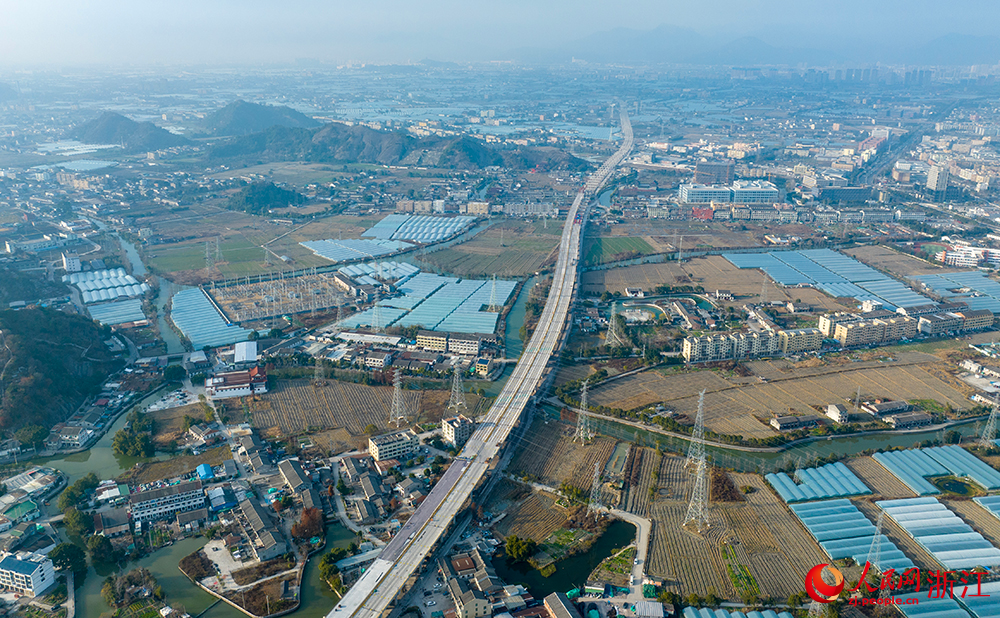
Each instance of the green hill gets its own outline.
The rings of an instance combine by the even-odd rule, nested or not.
[[[85,317],[49,309],[28,309],[19,311],[0,311],[0,387],[2,394],[0,405],[0,430],[14,430],[25,425],[34,424],[50,427],[68,417],[82,402],[87,395],[94,394],[108,375],[121,367],[121,361],[115,358],[103,343],[110,335],[110,330]]]
[[[207,116],[203,124],[209,133],[219,136],[234,136],[262,132],[273,126],[296,128],[312,128],[320,126],[319,122],[289,107],[256,104],[241,100],[237,100]]]
[[[189,144],[187,139],[158,127],[151,122],[137,122],[115,112],[106,112],[97,118],[81,125],[72,132],[71,137],[87,144],[121,144],[126,152],[137,152],[161,149]]]
[[[247,162],[286,161],[290,160],[323,163],[368,163],[388,165],[398,165],[411,154],[438,162],[424,165],[455,169],[478,169],[495,165],[502,165],[515,169],[555,169],[584,170],[590,167],[589,163],[557,149],[524,147],[513,149],[492,148],[481,141],[468,136],[419,138],[401,131],[379,131],[364,127],[331,123],[314,130],[274,126],[262,132],[231,138],[212,147],[206,156],[214,164]]]
[[[232,210],[238,210],[257,215],[266,215],[271,208],[282,208],[292,205],[296,205],[305,202],[305,197],[296,192],[279,187],[269,182],[257,182],[243,188],[236,194],[229,198],[225,206]]]

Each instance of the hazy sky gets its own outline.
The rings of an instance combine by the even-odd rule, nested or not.
[[[0,0],[0,64],[8,68],[41,65],[67,66],[96,63],[131,64],[176,64],[285,63],[301,57],[327,61],[407,62],[426,58],[475,61],[508,58],[517,48],[556,46],[611,27],[649,28],[667,23],[727,39],[753,34],[773,45],[841,49],[878,42],[888,47],[916,45],[950,32],[995,35],[1000,18],[1000,2],[989,0],[661,0],[508,0],[489,2],[462,0],[370,0],[366,1],[316,0]]]

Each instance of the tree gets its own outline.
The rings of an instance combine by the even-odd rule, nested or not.
[[[259,338],[259,334],[256,330],[252,330],[248,336],[248,341],[257,341]]]
[[[333,590],[338,592],[341,585],[340,573],[339,569],[335,563],[347,557],[347,552],[342,548],[333,548],[322,557],[319,563],[319,573],[321,578],[328,583]]]
[[[24,426],[15,433],[15,438],[23,444],[37,449],[49,434],[50,431],[39,425],[33,424]]]
[[[83,513],[74,507],[71,507],[64,512],[64,522],[68,532],[72,535],[83,537],[93,533],[93,518]]]
[[[368,435],[374,435],[378,430],[378,428],[373,424],[369,424],[364,428],[364,432]]]
[[[100,484],[100,479],[95,473],[91,472],[77,480],[65,490],[60,497],[58,503],[58,507],[61,511],[65,511],[69,508],[79,506],[86,496],[95,489]]]
[[[186,370],[180,365],[168,365],[163,372],[163,379],[169,382],[178,382],[183,380],[187,375]]]
[[[522,539],[514,534],[506,538],[505,546],[505,550],[508,557],[515,561],[521,561],[525,560],[533,555],[537,548],[535,541],[531,539]]]
[[[76,545],[72,543],[60,543],[48,554],[55,568],[61,571],[65,571],[69,570],[79,575],[87,571],[87,565],[85,552]]]
[[[323,513],[318,509],[310,507],[304,509],[300,521],[292,526],[291,531],[293,537],[304,540],[319,536],[323,533]]]
[[[95,563],[102,563],[106,564],[115,562],[117,558],[115,550],[109,539],[103,535],[94,535],[87,539],[87,547],[91,557],[91,561]]]
[[[343,478],[339,478],[336,486],[337,490],[340,494],[345,495],[352,493],[351,488],[344,482]]]
[[[950,430],[944,434],[944,442],[947,444],[958,444],[961,439],[961,434],[954,430]]]

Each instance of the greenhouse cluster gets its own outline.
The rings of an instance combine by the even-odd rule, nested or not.
[[[738,268],[759,268],[777,283],[788,287],[805,286],[814,287],[834,297],[852,297],[859,301],[871,300],[882,303],[885,309],[894,310],[899,307],[907,307],[934,304],[931,299],[915,292],[908,287],[851,257],[829,249],[795,251],[776,251],[765,253],[727,253],[722,256]]]
[[[822,467],[796,470],[794,474],[798,485],[785,473],[770,473],[764,477],[786,503],[800,502],[821,499],[868,494],[872,491],[842,462],[836,462]]]

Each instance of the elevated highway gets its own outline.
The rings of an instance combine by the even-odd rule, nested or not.
[[[485,417],[479,419],[478,428],[449,468],[414,514],[393,538],[380,555],[329,614],[326,618],[378,618],[402,590],[405,583],[437,543],[496,459],[513,428],[518,425],[524,411],[545,379],[551,357],[561,344],[567,318],[574,295],[578,276],[583,227],[587,209],[585,203],[611,176],[633,146],[633,134],[627,113],[622,108],[621,117],[623,143],[617,152],[604,162],[575,197],[562,232],[558,258],[549,295],[535,332],[526,346],[511,376]]]

